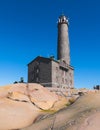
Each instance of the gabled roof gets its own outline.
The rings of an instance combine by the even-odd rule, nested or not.
[[[59,61],[55,60],[54,57],[47,58],[45,57],[38,56],[30,62],[29,61],[28,65],[34,62],[35,61],[40,60],[40,61],[44,59],[45,60],[49,61],[53,61],[59,63]]]
[[[28,64],[28,65],[34,62],[35,61],[43,61],[44,60],[49,62],[53,61],[57,63],[61,64],[59,60],[55,60],[53,56],[50,57],[50,58],[38,56],[29,63]],[[75,69],[71,66],[69,65],[68,65],[67,67],[73,70]]]

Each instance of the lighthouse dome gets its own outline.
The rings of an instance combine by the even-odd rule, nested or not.
[[[68,20],[66,16],[65,15],[61,15],[58,20],[58,23],[64,23],[68,24]]]

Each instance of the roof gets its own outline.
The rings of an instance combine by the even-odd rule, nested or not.
[[[49,61],[53,61],[59,63],[59,61],[55,60],[53,56],[50,57],[50,58],[38,56],[30,62],[29,61],[28,65],[37,60],[41,60],[44,59]]]
[[[40,61],[42,60],[51,61],[49,62],[53,61],[57,63],[60,63],[61,64],[59,60],[54,59],[54,56],[51,56],[50,58],[38,56],[30,62],[29,61],[28,65],[34,62],[35,61],[39,60]],[[69,65],[68,65],[67,66],[67,67],[73,70],[75,69],[71,66]]]

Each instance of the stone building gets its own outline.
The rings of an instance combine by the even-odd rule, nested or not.
[[[58,38],[57,55],[57,61],[56,58],[55,60],[53,56],[49,58],[39,56],[37,57],[32,61],[28,64],[28,82],[32,83],[39,83],[46,87],[50,87],[65,88],[73,88],[74,86],[74,73],[73,75],[74,70],[72,66],[70,64],[70,51],[69,44],[68,27],[68,19],[63,15],[62,14],[59,18],[58,23]]]

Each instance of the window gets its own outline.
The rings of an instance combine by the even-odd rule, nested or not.
[[[34,76],[32,76],[31,80],[33,83],[34,79]]]
[[[64,85],[64,78],[62,78],[62,82]]]
[[[67,79],[65,79],[65,83],[67,83]]]
[[[72,85],[72,80],[70,80],[70,85]]]
[[[37,76],[36,78],[36,82],[39,82],[39,78]]]
[[[58,67],[56,67],[56,73],[58,73]]]
[[[39,69],[37,68],[36,72],[39,73]]]
[[[56,82],[60,81],[58,79],[58,75],[56,78]]]
[[[69,73],[70,77],[72,77],[72,73]]]
[[[67,76],[68,72],[65,71],[65,76]]]

